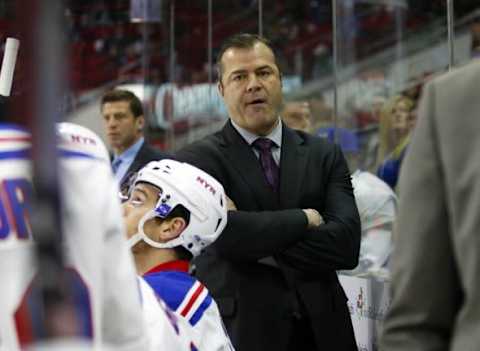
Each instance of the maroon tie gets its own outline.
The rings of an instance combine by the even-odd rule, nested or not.
[[[275,143],[271,140],[267,138],[259,138],[254,141],[252,145],[259,151],[259,159],[261,163],[265,177],[266,177],[267,181],[275,193],[278,191],[279,181],[279,168],[274,159],[271,150]]]

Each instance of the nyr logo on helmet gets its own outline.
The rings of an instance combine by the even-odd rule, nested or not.
[[[202,177],[198,176],[197,175],[196,181],[200,183],[204,188],[208,190],[214,195],[216,194],[216,189],[204,179]]]
[[[71,137],[71,142],[73,143],[91,145],[96,145],[96,143],[95,139],[92,138],[79,135],[76,135],[72,134]]]

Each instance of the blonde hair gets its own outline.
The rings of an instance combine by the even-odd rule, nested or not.
[[[379,146],[377,154],[377,168],[385,159],[385,158],[392,154],[396,157],[400,156],[404,148],[407,146],[410,135],[408,135],[399,140],[395,140],[392,127],[392,119],[393,113],[396,107],[400,102],[404,102],[408,110],[411,111],[415,108],[415,101],[410,98],[403,95],[396,95],[387,102],[380,113],[379,132]]]

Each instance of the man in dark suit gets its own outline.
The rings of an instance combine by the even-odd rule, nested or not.
[[[144,135],[145,117],[144,119],[142,105],[138,97],[131,92],[124,90],[116,89],[106,92],[103,96],[101,102],[101,111],[105,125],[109,145],[113,153],[112,166],[115,176],[121,189],[125,186],[131,175],[139,170],[150,161],[163,159],[168,157],[166,153],[163,153],[153,148],[145,142]]]
[[[227,107],[230,119],[222,130],[179,151],[177,157],[207,171],[222,183],[231,201],[227,227],[214,245],[206,250],[195,262],[198,277],[208,286],[218,304],[228,332],[237,351],[274,350],[278,351],[297,350],[357,350],[345,295],[337,279],[336,270],[353,268],[357,265],[360,240],[360,222],[353,194],[348,167],[339,147],[302,132],[295,132],[282,124],[278,114],[282,105],[281,76],[272,50],[265,39],[256,35],[240,34],[228,39],[219,53],[219,91]]]

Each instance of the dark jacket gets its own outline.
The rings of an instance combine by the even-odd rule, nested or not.
[[[132,163],[125,174],[120,183],[120,189],[127,185],[130,177],[151,161],[156,161],[167,158],[173,158],[169,154],[158,150],[149,145],[147,142],[144,142],[139,150]]]
[[[195,260],[198,278],[206,284],[217,302],[231,339],[238,351],[274,350],[281,351],[286,349],[293,319],[305,314],[311,323],[319,350],[357,350],[345,294],[337,279],[336,270],[354,268],[357,264],[360,242],[360,222],[353,194],[348,168],[339,148],[320,138],[283,127],[280,169],[280,195],[274,194],[265,179],[260,163],[249,146],[228,121],[222,130],[179,151],[176,158],[193,164],[213,175],[224,185],[227,194],[237,206],[238,211],[229,211],[227,227],[216,242]],[[301,209],[316,208],[327,223],[308,231],[306,217]]]

